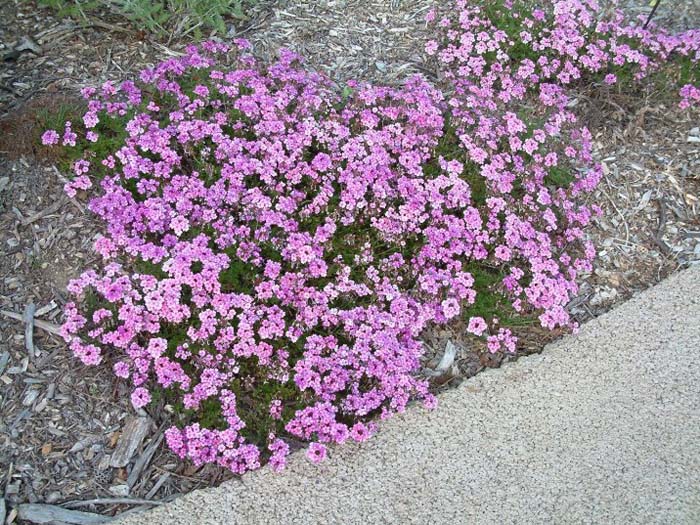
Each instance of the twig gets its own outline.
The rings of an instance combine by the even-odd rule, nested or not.
[[[34,326],[35,326],[54,335],[60,336],[60,326],[49,322],[37,319],[34,319]],[[0,314],[13,319],[20,321],[24,321],[23,316],[14,312],[4,310],[0,310]]]
[[[619,209],[610,195],[601,187],[600,188],[601,192],[605,195],[612,205],[615,210],[621,218],[623,222],[625,229],[625,242],[629,242],[629,237],[630,237],[628,224],[626,219],[623,213]]]
[[[158,471],[162,473],[167,473],[177,478],[184,479],[200,483],[202,483],[202,479],[201,478],[197,478],[190,476],[175,473],[171,471],[169,471],[157,466],[158,465],[153,465],[153,468]]]
[[[81,214],[85,214],[85,208],[73,197],[69,197],[70,202],[76,207]],[[69,182],[59,171],[56,166],[52,166],[52,167],[58,178],[61,182],[65,184]]]
[[[667,255],[671,255],[671,250],[667,243],[662,239],[663,234],[665,230],[666,224],[666,206],[664,197],[661,196],[657,198],[659,205],[659,226],[656,233],[652,238],[654,242],[658,245],[663,253]]]
[[[31,358],[35,357],[37,353],[33,340],[34,318],[36,307],[33,303],[29,303],[25,308],[23,315],[23,320],[25,323],[25,347],[28,353]]]
[[[648,25],[653,17],[661,1],[662,0],[655,0],[655,2],[650,13],[647,18],[643,26],[643,29],[646,29]]]
[[[104,29],[121,32],[133,33],[133,30],[124,27],[111,24],[98,20],[91,18],[89,18],[86,24],[86,26],[98,27]]]
[[[66,202],[65,198],[60,198],[51,205],[44,209],[25,219],[21,221],[22,225],[26,226],[40,219],[45,216],[53,213],[59,210],[64,203]]]
[[[150,500],[160,489],[164,483],[168,480],[171,474],[169,472],[165,472],[161,474],[156,482],[146,495],[145,497]]]
[[[97,499],[85,500],[79,500],[69,501],[61,504],[62,507],[71,508],[77,508],[92,505],[114,505],[118,504],[135,505],[153,505],[155,506],[165,504],[162,501],[137,498],[95,498]]]
[[[149,464],[156,450],[164,438],[164,434],[161,432],[157,437],[152,440],[136,461],[127,479],[127,484],[130,489],[135,485],[144,468]]]

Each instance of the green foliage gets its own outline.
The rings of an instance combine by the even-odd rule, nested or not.
[[[103,0],[39,0],[39,4],[48,7],[57,11],[58,16],[64,17],[79,18],[85,19],[88,13],[97,9],[103,4]]]
[[[246,20],[245,10],[256,0],[39,0],[39,4],[56,10],[58,15],[78,19],[87,20],[89,15],[98,10],[107,10],[129,19],[138,29],[144,29],[158,37],[182,37],[190,35],[197,39],[213,31],[223,35],[227,32],[226,21],[231,19],[236,20]]]
[[[501,326],[510,327],[531,325],[536,322],[536,318],[530,314],[517,312],[501,291],[503,278],[507,275],[507,268],[492,267],[481,263],[473,262],[468,265],[468,270],[474,278],[474,288],[479,290],[474,303],[462,313],[465,324],[472,317],[481,317],[485,319],[498,318]]]

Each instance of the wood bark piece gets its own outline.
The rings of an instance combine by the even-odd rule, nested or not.
[[[0,375],[2,375],[9,361],[10,356],[8,352],[3,352],[0,356]],[[0,524],[2,524],[2,521],[0,521]]]
[[[154,485],[145,496],[145,499],[149,500],[155,496],[162,486],[169,478],[171,474],[168,472],[162,473]]]
[[[60,335],[60,326],[49,322],[37,319],[34,319],[33,323],[36,327],[55,335]],[[16,320],[23,321],[24,319],[22,315],[11,311],[0,310],[0,314],[5,316]]]
[[[31,224],[42,218],[47,215],[54,213],[60,209],[67,200],[68,199],[61,197],[51,205],[44,209],[27,218],[22,220],[22,225],[26,226]]]
[[[128,477],[127,482],[129,489],[132,489],[138,480],[143,470],[151,460],[156,450],[164,438],[164,434],[160,432],[160,435],[153,439],[136,461]]]
[[[111,457],[110,464],[111,467],[118,468],[126,466],[134,455],[151,428],[152,419],[148,417],[132,417],[127,420],[114,452]]]
[[[46,524],[54,522],[62,522],[77,525],[98,525],[110,522],[114,518],[97,514],[65,509],[57,506],[42,504],[23,504],[18,506],[18,516],[20,519],[39,524]]]
[[[25,347],[30,357],[35,357],[37,352],[36,351],[33,340],[34,322],[34,316],[36,309],[35,303],[29,303],[24,310],[23,319],[25,323]]]
[[[62,503],[61,506],[69,508],[75,508],[83,506],[96,505],[114,505],[118,504],[133,505],[162,505],[163,501],[154,501],[147,498],[146,499],[140,498],[95,498],[97,499],[85,500],[79,500]]]

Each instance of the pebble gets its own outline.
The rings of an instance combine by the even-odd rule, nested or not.
[[[109,492],[118,497],[129,497],[129,489],[128,485],[124,484],[109,486]]]
[[[46,503],[54,503],[60,499],[62,498],[62,494],[60,492],[56,491],[51,491],[46,497]]]
[[[599,290],[598,290],[590,300],[590,306],[598,306],[610,303],[614,301],[617,297],[618,293],[616,289],[608,287],[603,287]]]

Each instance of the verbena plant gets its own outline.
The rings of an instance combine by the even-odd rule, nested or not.
[[[268,68],[248,54],[246,42],[204,44],[141,73],[139,81],[83,90],[89,107],[82,120],[43,134],[45,145],[62,144],[75,175],[66,192],[93,191],[90,209],[105,222],[105,235],[94,245],[105,261],[68,285],[77,300],[67,305],[62,333],[74,353],[86,364],[97,365],[108,355],[116,375],[132,382],[132,404],[139,409],[165,398],[178,415],[165,437],[172,451],[199,464],[214,462],[241,474],[265,462],[282,469],[292,440],[311,442],[307,452],[313,461],[324,459],[327,444],[367,440],[377,420],[403,410],[413,397],[436,403],[417,373],[422,358],[421,334],[426,327],[462,318],[465,329],[494,352],[515,350],[516,337],[492,313],[493,293],[500,294],[513,313],[537,316],[544,328],[573,327],[565,306],[577,289],[577,277],[591,269],[594,247],[585,241],[584,230],[598,210],[582,198],[597,185],[601,169],[592,159],[590,133],[576,122],[564,87],[585,74],[611,83],[617,67],[631,67],[637,81],[675,55],[697,62],[698,32],[676,36],[595,19],[593,2],[556,1],[548,10],[524,12],[523,4],[507,3],[495,8],[458,2],[455,16],[436,21],[438,39],[426,45],[447,78],[446,96],[417,75],[396,89],[354,83],[338,94],[325,77],[302,69],[299,57],[286,51]],[[695,96],[686,87],[682,104],[690,104]]]

